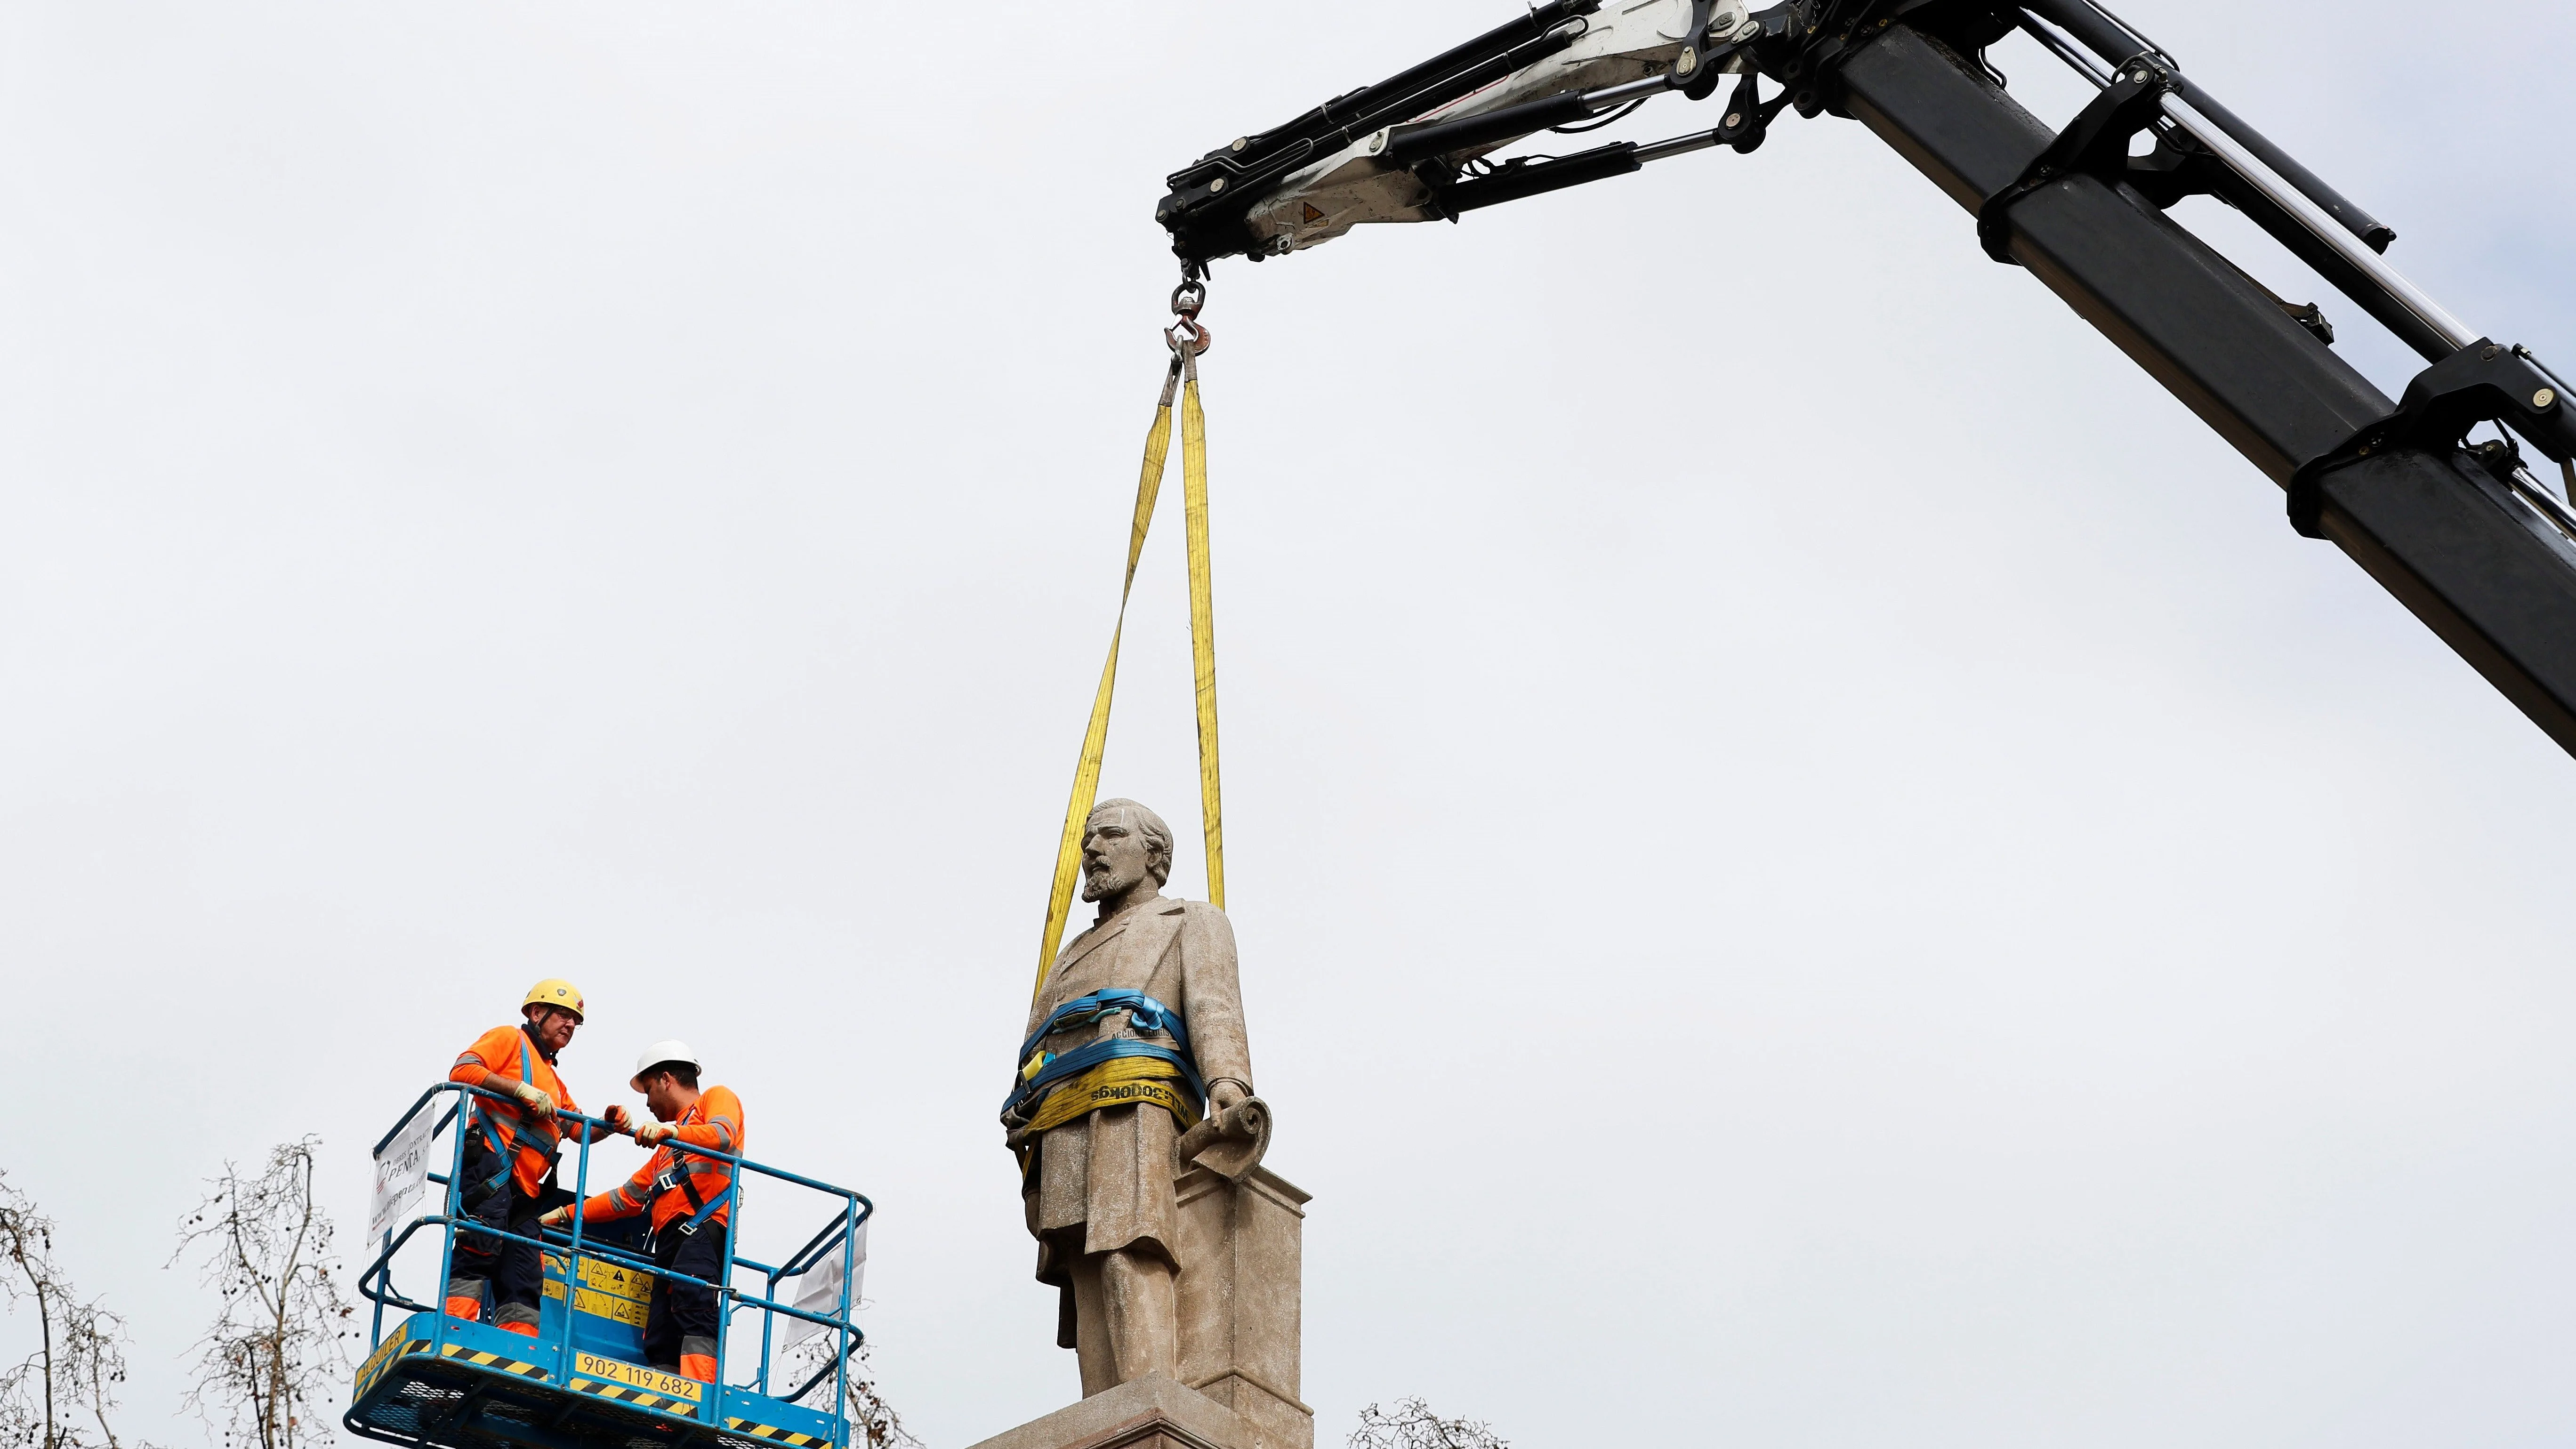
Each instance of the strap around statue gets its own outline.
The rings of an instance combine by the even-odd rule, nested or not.
[[[1024,1133],[1034,1135],[1111,1106],[1153,1105],[1170,1112],[1182,1132],[1199,1122],[1206,1096],[1179,1012],[1138,991],[1102,990],[1059,1007],[1022,1045],[1018,1078],[1004,1105],[1005,1118],[1025,1119]],[[1052,1033],[1122,1013],[1135,1033],[1169,1033],[1177,1047],[1114,1035],[1059,1055],[1039,1052],[1039,1043]]]

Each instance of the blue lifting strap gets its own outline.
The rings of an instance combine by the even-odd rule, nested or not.
[[[1184,1054],[1191,1052],[1186,1028],[1180,1013],[1140,991],[1106,988],[1061,1006],[1024,1043],[1018,1058],[1023,1064],[1044,1038],[1069,1024],[1093,1021],[1121,1010],[1129,1010],[1134,1028],[1140,1032],[1168,1031]]]
[[[1124,1058],[1145,1058],[1169,1062],[1179,1068],[1191,1093],[1202,1101],[1206,1096],[1180,1013],[1140,991],[1112,989],[1095,992],[1059,1007],[1024,1043],[1019,1059],[1024,1072],[1005,1101],[1005,1112],[1035,1099],[1058,1084],[1109,1061]],[[1171,1034],[1178,1050],[1143,1041],[1119,1038],[1095,1041],[1058,1056],[1048,1057],[1032,1074],[1027,1067],[1041,1040],[1064,1027],[1098,1020],[1124,1011],[1138,1033],[1161,1031]]]

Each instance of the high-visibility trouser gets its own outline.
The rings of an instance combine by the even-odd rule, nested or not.
[[[706,1383],[715,1381],[719,1316],[715,1291],[695,1284],[674,1282],[667,1274],[673,1271],[712,1283],[721,1282],[726,1228],[711,1221],[694,1234],[681,1234],[676,1223],[656,1235],[652,1258],[666,1273],[657,1277],[648,1311],[643,1346],[648,1365]]]
[[[499,1240],[462,1230],[457,1232],[444,1308],[450,1316],[479,1322],[488,1282],[493,1302],[492,1322],[505,1330],[534,1337],[539,1329],[543,1259],[534,1244]],[[540,1200],[525,1193],[513,1175],[497,1190],[466,1209],[473,1221],[532,1240],[539,1234]],[[489,1181],[501,1160],[485,1143],[469,1142],[462,1181]]]

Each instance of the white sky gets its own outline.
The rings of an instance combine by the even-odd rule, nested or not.
[[[1857,126],[1786,121],[1758,157],[1699,156],[1591,190],[1217,273],[1209,364],[1232,898],[1277,1169],[1310,1190],[1305,1391],[1332,1446],[1365,1402],[1414,1393],[1522,1444],[2522,1445],[2576,1440],[2571,762],[2337,551],[2292,534],[2277,491],[2022,273],[1984,261],[1967,218]],[[19,1108],[0,1121],[0,1166],[65,1222],[61,1252],[139,1331],[129,1432],[185,1446],[176,1360],[210,1306],[163,1258],[200,1178],[318,1131],[342,1223],[363,1218],[368,1143],[538,975],[576,977],[596,1009],[566,1062],[585,1106],[612,1100],[642,1042],[683,1034],[746,1099],[758,1156],[860,1186],[881,1203],[867,1317],[889,1393],[939,1449],[957,1449],[1074,1397],[992,1120],[1023,1011],[1053,837],[1110,614],[1172,265],[1148,216],[1167,170],[1499,22],[1505,0],[938,5],[21,0],[0,13],[0,911]],[[2576,21],[2563,6],[2136,0],[2137,18],[2240,110],[2400,228],[2396,260],[2474,324],[2576,360],[2566,159]],[[1177,504],[1148,552],[1107,780],[1195,831]],[[2348,351],[2393,392],[2408,361],[2330,296]],[[2074,94],[2025,47],[1997,57],[2060,120]],[[2265,246],[2246,253],[2285,294],[2317,291]],[[1714,124],[1672,100],[1629,134]]]

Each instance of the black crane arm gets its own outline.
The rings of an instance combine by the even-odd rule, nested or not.
[[[1784,111],[1857,119],[1971,213],[1990,256],[2028,269],[2285,490],[2294,527],[2339,546],[2571,753],[2576,753],[2576,512],[2532,475],[2522,447],[2553,459],[2576,492],[2576,400],[2535,355],[2467,328],[2384,261],[2394,232],[2280,150],[2186,76],[2172,57],[2092,0],[1796,0],[1755,11],[1740,0],[1667,0],[1672,19],[1617,20],[1577,0],[1534,7],[1523,20],[1176,174],[1157,215],[1194,276],[1218,256],[1273,257],[1333,239],[1360,222],[1436,219],[1634,171],[1669,156],[1722,147],[1749,155]],[[2394,403],[2332,350],[2333,331],[2316,307],[2287,304],[2165,211],[2199,193],[2233,204],[2430,364]],[[1564,156],[1490,162],[1497,146],[1673,90],[1701,100],[1727,90],[1719,127],[1650,146],[1622,143]],[[2098,86],[2098,99],[2061,133],[2033,118],[1982,60],[1985,48],[2018,29]],[[2472,429],[2495,423],[2496,439],[2470,446]]]

